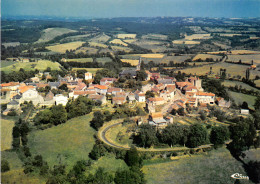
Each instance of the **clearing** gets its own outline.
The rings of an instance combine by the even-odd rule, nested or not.
[[[65,28],[48,28],[44,30],[43,29],[42,34],[40,38],[36,43],[47,42],[53,39],[58,36],[60,36],[64,34],[75,32],[77,32],[77,31]]]
[[[242,164],[232,157],[229,151],[225,148],[219,148],[219,149],[204,153],[201,155],[193,155],[190,157],[181,158],[180,160],[176,160],[162,163],[157,163],[145,165],[144,164],[143,171],[148,184],[157,184],[180,183],[209,183],[213,184],[226,183],[234,183],[234,179],[229,176],[235,173],[239,173],[245,176],[247,175],[243,168]],[[243,183],[253,183],[247,180],[243,180]]]
[[[1,71],[10,72],[15,71],[19,71],[21,67],[22,68],[27,71],[29,71],[37,69],[40,71],[43,71],[47,69],[47,67],[50,67],[52,71],[53,70],[60,70],[60,64],[58,62],[54,62],[47,60],[38,60],[40,61],[32,62],[24,62],[26,63],[19,62],[12,65],[11,65],[1,68]]]
[[[30,147],[32,154],[41,154],[46,161],[47,161],[50,166],[52,166],[61,162],[67,165],[69,170],[76,161],[84,159],[84,160],[88,159],[88,155],[90,151],[91,151],[95,141],[94,136],[95,130],[90,127],[89,123],[92,118],[92,114],[91,114],[75,118],[74,118],[66,122],[66,123],[43,130],[35,131],[29,134],[28,139],[28,146]]]
[[[1,120],[1,151],[7,150],[12,148],[12,130],[14,126],[15,122],[13,121],[2,119]]]
[[[84,42],[79,41],[77,42],[72,42],[68,43],[60,44],[55,45],[46,47],[46,49],[53,51],[53,52],[64,53],[68,50],[70,51],[71,50],[75,50],[80,47],[81,47],[83,43],[86,43]]]

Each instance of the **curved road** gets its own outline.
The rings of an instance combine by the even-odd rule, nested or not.
[[[126,148],[122,146],[119,146],[110,142],[109,141],[106,137],[105,135],[106,133],[109,129],[122,123],[123,122],[118,122],[120,123],[116,123],[106,127],[101,133],[101,137],[105,143],[113,147],[114,147],[122,149],[129,149],[131,148]]]

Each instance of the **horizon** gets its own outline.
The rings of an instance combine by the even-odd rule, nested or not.
[[[191,1],[185,0],[166,0],[162,1],[154,0],[144,0],[140,2],[136,0],[125,1],[123,0],[99,0],[94,2],[90,0],[77,0],[73,1],[67,0],[57,0],[53,1],[49,0],[42,1],[32,0],[2,0],[1,8],[2,10],[2,18],[23,17],[29,17],[40,18],[44,17],[53,18],[66,18],[71,19],[76,18],[80,19],[103,18],[113,18],[136,17],[188,17],[227,18],[256,18],[260,17],[260,0],[231,0],[227,1],[223,0],[195,0]]]

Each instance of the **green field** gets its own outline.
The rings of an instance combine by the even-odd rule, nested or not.
[[[74,59],[66,59],[67,62],[93,62],[93,58],[76,58]]]
[[[84,160],[88,159],[88,155],[90,151],[91,151],[95,141],[94,136],[95,132],[89,125],[90,120],[92,119],[92,115],[86,115],[80,117],[74,118],[68,121],[64,124],[56,126],[43,130],[36,131],[29,134],[29,138],[28,144],[31,150],[32,154],[41,154],[46,161],[47,161],[50,166],[57,164],[61,161],[62,163],[67,165],[69,170],[76,161],[84,159]]]
[[[244,88],[248,90],[249,90],[259,91],[260,92],[260,91],[260,90],[258,90],[258,89],[253,87],[249,85],[239,81],[235,81],[225,80],[222,84],[227,87],[231,87],[229,86],[235,87],[237,84],[238,88],[239,86],[243,86],[241,87]]]
[[[19,62],[7,61],[1,61],[1,68],[6,67],[17,63]]]
[[[7,120],[3,119],[1,119],[1,151],[7,150],[12,148],[12,130],[14,125],[14,121]]]
[[[230,91],[228,91],[229,94],[234,100],[237,105],[241,105],[244,101],[248,103],[249,108],[250,108],[254,109],[254,105],[256,97],[254,96],[244,94]]]
[[[219,183],[228,184],[233,184],[235,180],[229,176],[235,173],[239,173],[245,176],[247,175],[244,170],[241,163],[234,159],[226,148],[221,148],[207,153],[203,153],[202,155],[196,155],[178,160],[163,163],[151,164],[143,166],[143,171],[148,184],[152,184],[185,183],[195,184],[199,183],[204,184],[221,184]],[[240,182],[244,184],[253,182],[244,180]]]
[[[68,49],[69,51],[71,50],[75,50],[80,47],[81,47],[83,43],[84,43],[86,42],[78,41],[76,42],[72,42],[61,44],[59,44],[51,46],[46,47],[46,49],[50,50],[51,51],[61,53],[65,53]]]
[[[9,72],[14,71],[19,71],[21,67],[22,68],[27,71],[38,69],[39,71],[43,71],[47,69],[47,67],[49,67],[53,70],[60,70],[60,64],[56,62],[54,62],[47,60],[40,60],[36,62],[27,62],[25,63],[19,62],[12,65],[7,66],[3,67],[1,67],[1,71]]]
[[[37,43],[46,42],[47,42],[53,39],[58,36],[62,36],[61,35],[73,32],[77,32],[74,30],[73,30],[65,28],[48,28],[44,30],[43,29],[41,37],[37,42]]]
[[[99,70],[102,70],[104,68],[72,68],[73,71],[80,70],[86,70],[91,73],[94,74]]]

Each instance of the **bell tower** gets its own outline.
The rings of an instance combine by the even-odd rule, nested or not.
[[[141,56],[139,59],[138,65],[136,67],[136,71],[140,71],[141,67]]]

